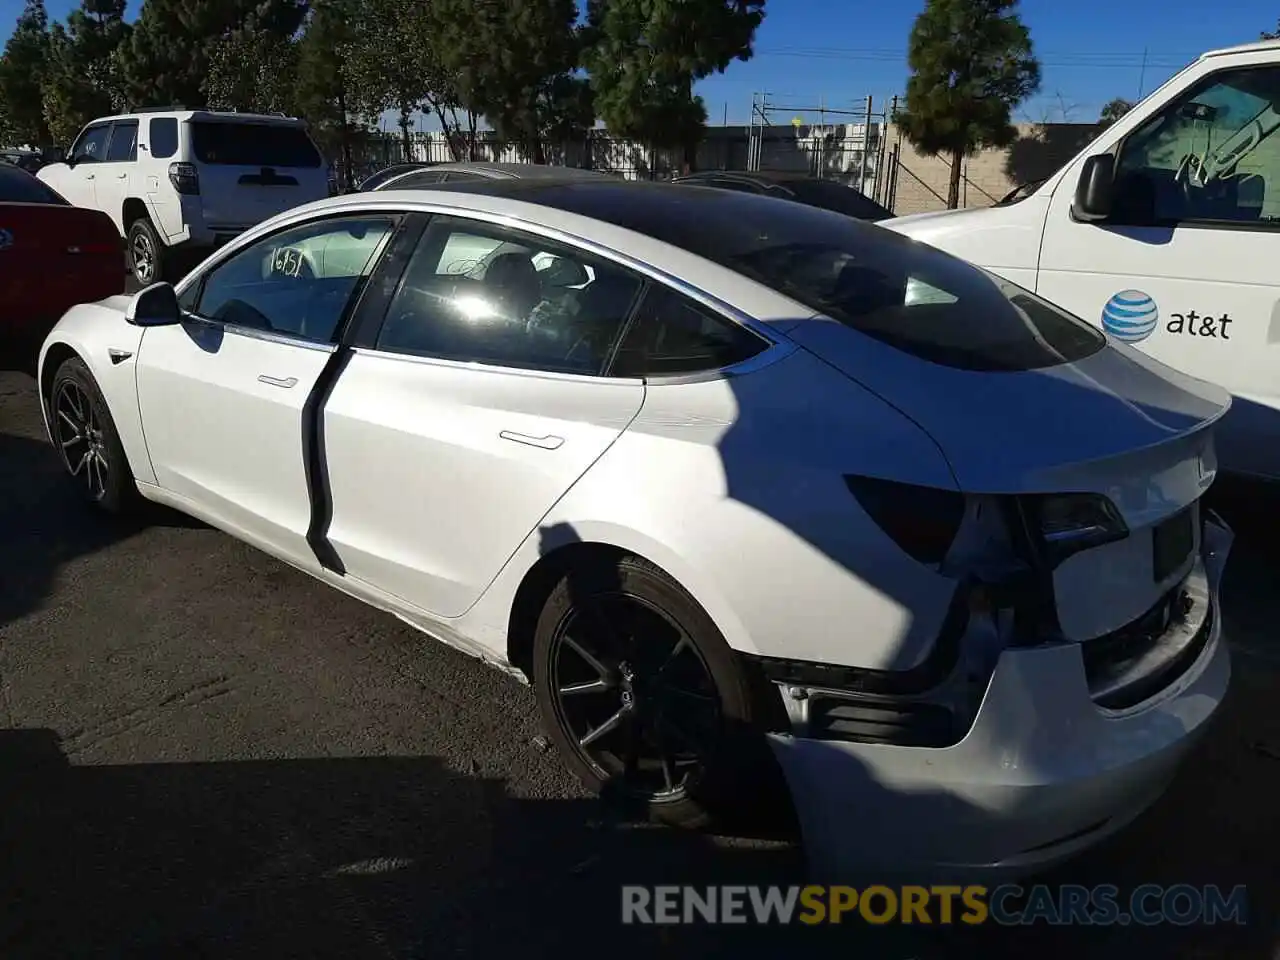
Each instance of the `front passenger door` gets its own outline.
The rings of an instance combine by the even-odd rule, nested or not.
[[[319,567],[306,539],[312,516],[307,461],[309,449],[308,401],[335,353],[344,323],[397,224],[391,215],[368,214],[325,218],[283,230],[240,249],[182,285],[180,295],[185,319],[181,325],[146,329],[139,352],[137,374],[140,410],[148,449],[159,485],[243,538],[286,559],[312,569]]]
[[[105,157],[111,130],[110,123],[90,124],[83,130],[73,145],[66,162],[55,172],[51,170],[44,178],[74,206],[93,208],[97,207],[96,180],[98,167]]]
[[[605,376],[607,366],[643,285],[642,278],[607,260],[537,235],[478,220],[433,217],[409,259],[379,329],[364,335],[323,406],[325,469],[332,514],[326,537],[347,575],[438,617],[457,617],[469,608],[543,516],[624,431],[641,408],[646,393],[643,379]],[[537,269],[535,260],[552,256],[586,282],[572,287]],[[476,258],[498,251],[476,277]]]

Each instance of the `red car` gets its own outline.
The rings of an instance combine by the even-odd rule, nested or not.
[[[94,301],[125,292],[125,266],[119,231],[105,212],[75,207],[35,177],[16,166],[0,163],[0,346],[13,350],[37,351],[45,336],[65,311],[75,304]]]

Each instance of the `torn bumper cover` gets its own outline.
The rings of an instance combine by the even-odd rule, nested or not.
[[[1230,676],[1229,656],[1221,637],[1218,590],[1233,536],[1225,524],[1211,514],[1204,522],[1200,558],[1185,582],[1140,622],[1098,641],[1057,643],[1001,650],[971,720],[960,733],[925,745],[942,720],[911,718],[911,730],[877,738],[866,733],[884,727],[846,703],[855,726],[814,722],[813,701],[800,711],[791,703],[792,732],[770,734],[770,742],[790,787],[813,874],[826,880],[871,874],[880,877],[991,879],[1037,872],[1075,855],[1127,824],[1160,796],[1225,696]],[[821,690],[793,691],[798,701],[822,700]]]

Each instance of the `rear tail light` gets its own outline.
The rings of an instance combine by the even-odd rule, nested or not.
[[[1130,534],[1127,525],[1115,506],[1106,496],[1078,493],[1028,497],[1023,500],[1032,529],[1039,534],[1045,555],[1050,567],[1056,567],[1069,557],[1082,551],[1123,539]]]
[[[883,531],[907,554],[923,564],[940,564],[952,546],[964,518],[966,502],[963,494],[957,491],[902,483],[847,474],[844,481],[861,506]]]
[[[177,192],[184,195],[199,195],[199,179],[195,164],[179,162],[170,164],[168,170],[169,179]]]

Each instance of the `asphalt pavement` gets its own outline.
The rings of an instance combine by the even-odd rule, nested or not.
[[[1046,879],[1050,882],[1249,885],[1250,923],[1245,927],[976,930],[849,926],[821,929],[659,929],[619,924],[620,885],[627,883],[790,883],[803,878],[803,859],[794,844],[768,839],[683,833],[619,821],[583,792],[541,737],[528,689],[213,529],[163,513],[145,527],[114,526],[77,504],[42,433],[32,379],[21,372],[0,372],[0,957],[19,958],[397,958],[519,956],[773,956],[804,947],[881,958],[981,957],[1280,957],[1279,901],[1280,655],[1272,606],[1280,596],[1279,511],[1254,491],[1227,506],[1241,533],[1227,574],[1225,623],[1235,650],[1233,689],[1224,711],[1167,796],[1116,840]],[[850,810],[849,829],[875,829]]]

